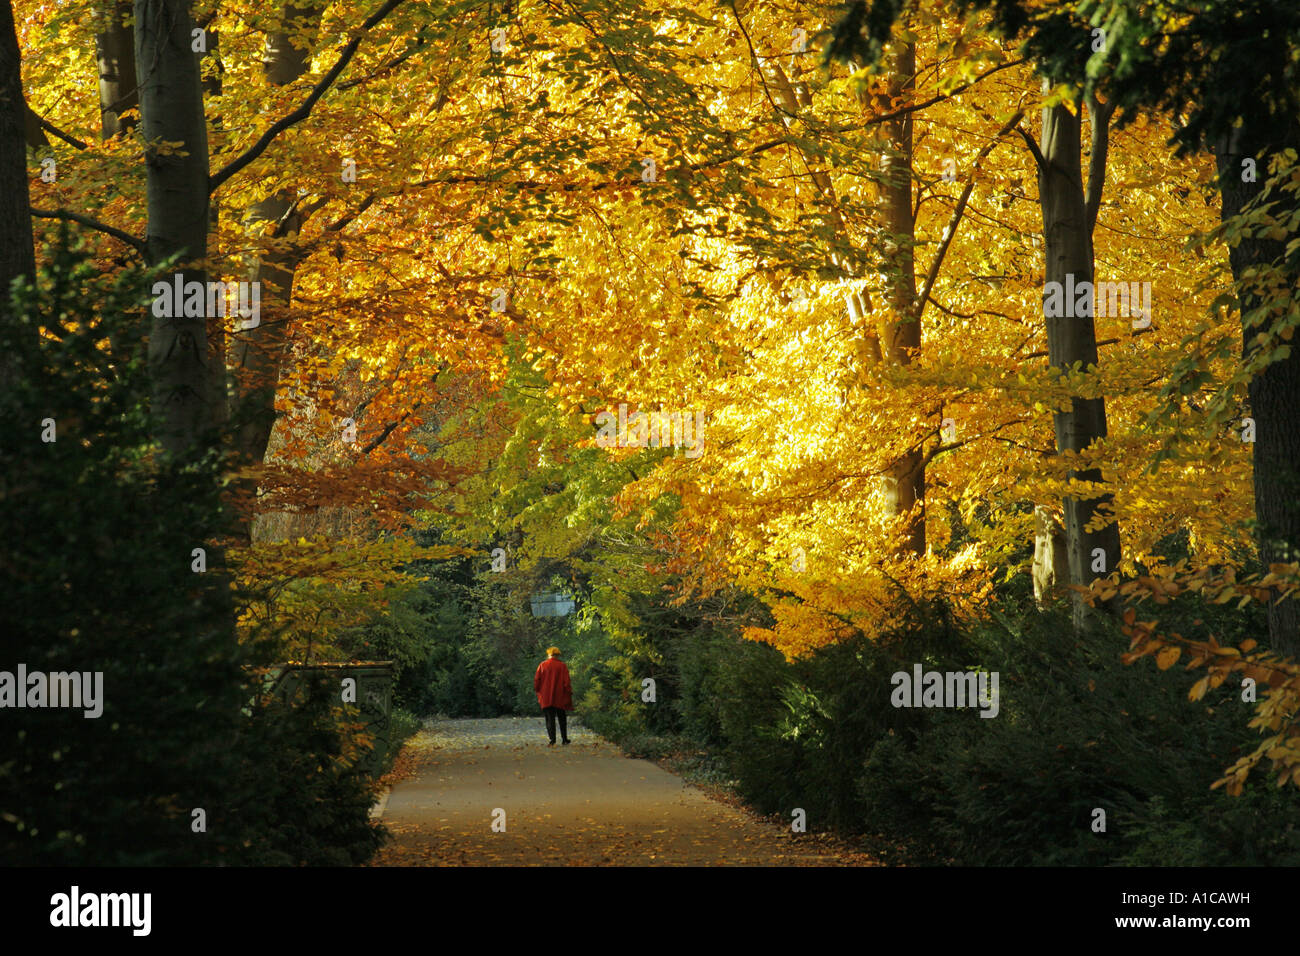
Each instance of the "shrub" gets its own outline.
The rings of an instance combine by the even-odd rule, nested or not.
[[[1240,725],[1240,706],[1229,699],[1210,710],[1186,699],[1193,675],[1158,671],[1150,660],[1128,667],[1119,660],[1128,642],[1109,625],[1086,639],[1075,639],[1066,615],[1005,608],[998,623],[972,630],[967,637],[974,657],[1002,675],[999,716],[985,721],[967,710],[922,710],[920,724],[881,739],[873,748],[858,785],[865,805],[864,828],[902,836],[918,859],[946,859],[965,864],[1032,865],[1086,865],[1128,863],[1198,864],[1296,861],[1295,828],[1258,838],[1261,808],[1297,807],[1294,793],[1235,799],[1208,788],[1232,756],[1253,744]],[[1214,614],[1194,600],[1170,609],[1170,616]],[[1105,810],[1106,832],[1093,832],[1096,809]]]
[[[0,534],[5,542],[0,591],[6,595],[2,670],[103,673],[102,716],[86,719],[80,709],[7,710],[0,763],[0,857],[12,865],[183,865],[223,862],[330,863],[356,860],[369,853],[380,835],[368,824],[369,787],[346,758],[336,719],[322,700],[294,708],[272,704],[242,712],[260,689],[244,666],[269,664],[280,648],[274,635],[255,632],[242,646],[235,637],[234,612],[215,541],[227,525],[221,499],[227,468],[217,451],[180,462],[161,454],[151,438],[142,295],[150,277],[133,270],[111,278],[96,273],[85,255],[67,244],[66,233],[34,287],[17,286],[9,322],[0,323],[0,351],[19,375],[0,395],[0,415],[10,426],[0,430]],[[208,547],[209,572],[198,575],[191,566],[193,548]],[[55,442],[41,441],[46,419],[53,419]],[[207,829],[196,833],[200,809]]]

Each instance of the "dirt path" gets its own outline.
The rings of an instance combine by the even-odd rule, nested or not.
[[[541,717],[436,721],[406,744],[412,774],[394,786],[377,813],[394,837],[373,862],[380,866],[477,865],[829,865],[863,862],[819,834],[802,834],[712,799],[649,761],[626,758],[615,746],[570,721],[571,745],[548,747]]]

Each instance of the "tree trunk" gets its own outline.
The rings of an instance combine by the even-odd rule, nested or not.
[[[889,149],[882,161],[882,213],[886,231],[895,237],[889,297],[897,320],[878,332],[868,322],[869,298],[864,301],[865,287],[861,282],[847,298],[850,320],[861,336],[858,351],[864,365],[883,360],[882,341],[893,360],[907,365],[920,348],[919,304],[916,299],[913,245],[915,236],[912,204],[912,121],[909,115],[882,125]],[[887,513],[904,522],[901,553],[924,554],[925,548],[924,487],[925,460],[920,449],[908,452],[890,466],[882,483]],[[788,129],[800,113],[811,108],[812,98],[805,84],[790,81],[776,57],[756,57],[756,64],[770,84],[770,91],[785,113],[782,121]],[[891,85],[878,107],[883,111],[892,111],[894,99],[910,92],[915,86],[915,52],[911,43],[899,47],[891,64]],[[815,157],[800,151],[813,183],[828,208],[828,217],[837,237],[848,247],[850,239],[830,178]],[[847,277],[855,274],[849,258],[832,253],[830,259]],[[744,0],[736,0],[736,16],[742,16],[748,5]]]
[[[213,423],[224,428],[228,423],[230,408],[230,391],[227,374],[227,328],[228,316],[218,314],[207,316],[209,385],[212,395]],[[200,75],[202,93],[206,101],[221,96],[224,70],[220,59],[219,32],[211,27],[216,15],[211,10],[195,21],[195,26],[204,30],[204,50],[195,54]],[[219,233],[220,201],[212,195],[209,205],[209,233],[214,239]],[[222,126],[221,116],[216,115],[210,121],[212,132],[218,132]]]
[[[906,366],[920,353],[921,337],[914,262],[915,230],[912,189],[913,124],[910,112],[883,125],[888,147],[882,161],[881,198],[885,232],[889,234],[890,252],[887,278],[888,298],[895,318],[882,337],[885,359]],[[890,466],[884,481],[887,513],[903,523],[902,554],[924,555],[926,547],[925,500],[925,461],[921,446],[907,452]],[[888,63],[889,86],[879,105],[882,111],[894,110],[915,88],[915,50],[913,44],[900,40]]]
[[[134,45],[134,31],[127,21],[133,10],[132,3],[117,0],[106,4],[96,12],[105,21],[96,38],[102,137],[107,140],[134,127],[134,119],[123,119],[122,113],[139,106]]]
[[[1045,607],[1058,597],[1069,580],[1068,548],[1065,531],[1049,507],[1040,504],[1034,508],[1035,531],[1035,544],[1032,574],[1035,600],[1040,607]]]
[[[261,463],[276,419],[274,400],[289,330],[287,313],[291,303],[294,278],[301,256],[297,249],[269,251],[258,258],[249,273],[250,280],[261,282],[261,306],[264,319],[253,329],[241,329],[235,336],[230,352],[230,361],[238,383],[239,420],[238,443],[241,457],[249,463]],[[275,236],[295,238],[302,224],[302,217],[295,211],[287,190],[254,204],[247,212],[246,223],[254,231],[271,227]]]
[[[0,10],[0,322],[13,323],[16,319],[9,307],[9,291],[12,283],[21,276],[31,280],[36,273],[26,152],[26,124],[28,112],[21,83],[21,59],[11,4],[6,0]],[[23,372],[13,354],[0,354],[0,390],[9,391]],[[7,427],[22,427],[36,423],[7,423]]]
[[[1071,275],[1074,286],[1094,281],[1090,222],[1084,195],[1080,154],[1080,117],[1062,104],[1042,110],[1041,149],[1043,159],[1038,180],[1046,250],[1045,283],[1056,282],[1067,288]],[[1108,494],[1090,500],[1067,498],[1063,501],[1070,584],[1084,586],[1117,568],[1120,554],[1119,525],[1113,522],[1096,531],[1085,530],[1088,523],[1112,497]],[[1068,297],[1062,316],[1045,317],[1050,366],[1061,370],[1080,362],[1084,368],[1096,365],[1098,357],[1092,308],[1076,309]],[[1107,434],[1104,399],[1072,398],[1070,409],[1054,413],[1057,451],[1082,451]],[[1074,601],[1074,625],[1077,633],[1086,629],[1089,609],[1077,592]],[[1070,472],[1071,479],[1099,483],[1103,478],[1099,467]],[[1093,570],[1099,556],[1104,562],[1104,570]]]
[[[882,159],[881,208],[884,231],[891,237],[889,272],[886,278],[894,320],[877,334],[863,322],[860,352],[866,362],[885,359],[906,365],[918,354],[921,346],[920,306],[917,297],[913,246],[915,241],[912,185],[913,125],[910,113],[881,125],[888,146]],[[925,500],[925,456],[921,447],[908,451],[890,465],[882,482],[887,514],[902,523],[900,554],[924,555],[926,549]],[[913,44],[900,42],[889,63],[890,86],[876,106],[883,112],[894,110],[899,99],[906,98],[915,87],[915,52]],[[788,127],[799,112],[812,106],[805,87],[792,85],[775,59],[760,60],[760,66],[771,79],[773,92],[789,116],[785,120]],[[816,187],[829,206],[832,224],[847,244],[849,236],[836,202],[831,180],[811,156],[803,156]],[[867,317],[849,297],[850,316],[855,325]],[[851,275],[847,262],[840,265]]]
[[[209,225],[208,148],[198,60],[191,48],[193,24],[186,0],[135,0],[135,50],[143,135],[147,142],[178,141],[186,155],[149,148],[146,153],[148,230],[145,241],[148,261],[153,265],[177,254],[180,258],[177,268],[184,281],[206,283],[207,234]],[[159,439],[167,451],[180,455],[199,451],[199,437],[214,419],[205,315],[187,315],[153,316],[148,355],[153,381],[153,407]]]
[[[36,273],[26,152],[26,109],[21,80],[20,56],[11,4],[6,1],[0,11],[0,314],[8,320],[8,293],[11,282],[20,276],[31,278]]]
[[[1256,438],[1253,448],[1257,541],[1263,564],[1300,561],[1300,426],[1300,355],[1293,348],[1291,356],[1269,365],[1250,381],[1248,389],[1250,412],[1256,423]],[[1294,116],[1281,118],[1268,129],[1239,128],[1230,139],[1215,145],[1224,220],[1236,215],[1264,184],[1269,156],[1285,148],[1300,149],[1300,122]],[[1287,656],[1300,656],[1300,610],[1294,597],[1279,602],[1275,594],[1268,611],[1269,642],[1272,649]],[[1247,268],[1284,259],[1287,243],[1296,239],[1294,232],[1282,239],[1247,239],[1229,250],[1230,267],[1238,283]],[[1273,213],[1283,219],[1300,204],[1294,196],[1279,192],[1273,198],[1283,204]],[[1243,318],[1264,303],[1258,295],[1245,290],[1240,300]],[[1258,161],[1257,183],[1242,182],[1242,160],[1250,158]],[[1255,349],[1252,340],[1262,329],[1243,325],[1243,359]],[[1300,277],[1292,267],[1284,287],[1294,291],[1300,287]]]
[[[180,146],[165,152],[149,144],[145,152],[147,219],[144,254],[151,265],[177,257],[168,278],[202,284],[204,305],[193,315],[186,315],[181,303],[173,301],[170,315],[157,315],[153,308],[148,348],[155,433],[166,454],[183,459],[200,457],[219,443],[215,426],[220,422],[212,380],[208,335],[207,256],[210,219],[208,137],[200,69],[201,57],[193,48],[195,26],[187,0],[135,0],[134,42],[140,110],[140,129],[147,144],[169,141]],[[195,541],[207,551],[206,587],[213,589],[211,626],[234,642],[236,618],[224,540]]]
[[[232,339],[228,359],[236,380],[235,410],[237,450],[245,464],[262,463],[276,419],[274,401],[289,331],[288,315],[296,272],[302,253],[296,248],[269,250],[256,258],[247,273],[248,280],[260,283],[262,322],[250,329],[240,329]],[[245,227],[256,234],[295,239],[306,219],[298,211],[291,190],[284,189],[251,205],[245,212]],[[279,87],[290,84],[304,75],[310,62],[310,48],[293,46],[288,30],[268,35],[263,60],[263,73],[268,82]],[[286,24],[318,28],[323,9],[319,4],[286,5],[283,9]],[[244,515],[238,532],[247,540],[251,540],[253,514]],[[256,494],[256,482],[247,479],[240,490],[251,500]]]
[[[302,4],[286,3],[282,9],[286,30],[268,35],[263,60],[264,75],[269,82],[277,86],[285,86],[301,77],[307,70],[311,53],[311,45],[303,40],[304,28],[310,27],[314,33],[319,26],[324,7],[321,3],[308,3]],[[301,46],[294,46],[291,37],[296,37]]]

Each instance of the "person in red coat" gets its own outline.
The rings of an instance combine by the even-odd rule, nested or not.
[[[555,744],[557,717],[563,745],[570,744],[567,733],[567,711],[572,710],[572,691],[568,666],[559,658],[560,650],[556,646],[547,649],[548,658],[539,665],[535,674],[534,685],[539,704],[543,710],[550,747]]]

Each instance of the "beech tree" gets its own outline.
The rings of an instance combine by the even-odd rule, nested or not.
[[[99,95],[102,137],[108,139],[134,127],[136,118],[125,115],[139,107],[136,72],[134,31],[131,24],[133,5],[125,0],[113,0],[96,9],[96,14],[102,21],[96,36],[96,56],[99,79]]]
[[[682,602],[699,598],[726,624],[793,657],[864,635],[929,601],[977,619],[999,585],[1025,573],[1034,519],[1064,503],[1066,582],[1153,567],[1181,548],[1210,564],[1230,556],[1251,510],[1247,447],[1225,428],[1244,404],[1203,402],[1210,387],[1234,382],[1241,323],[1209,308],[1227,248],[1182,249],[1186,236],[1211,229],[1210,156],[1166,148],[1174,117],[1141,107],[1128,125],[1110,122],[1126,102],[1117,80],[1085,75],[1104,63],[1082,4],[1040,11],[1056,45],[1018,52],[986,22],[938,3],[859,6],[853,44],[828,29],[841,6],[647,4],[372,5],[368,14],[314,1],[185,10],[148,0],[123,24],[139,80],[137,124],[116,22],[79,17],[86,3],[30,4],[21,20],[31,100],[61,170],[57,182],[30,177],[40,216],[71,221],[97,237],[100,269],[112,274],[124,247],[156,263],[175,258],[184,278],[237,277],[262,284],[263,316],[251,329],[211,315],[154,318],[155,388],[168,449],[201,452],[207,427],[224,423],[241,460],[230,481],[247,509],[235,572],[276,592],[256,613],[288,625],[296,647],[345,648],[325,633],[358,627],[416,552],[408,538],[414,511],[434,513],[467,549],[506,534],[538,569],[587,551],[600,523],[646,532],[617,561],[652,566]],[[1160,262],[1158,324],[1136,336],[1128,316],[1044,313],[1045,285],[1143,274]],[[670,448],[633,427],[614,447],[599,444],[601,415],[624,420],[653,412],[704,423],[701,444]],[[1285,185],[1277,149],[1224,234],[1275,243],[1291,228],[1246,205]],[[1271,346],[1252,350],[1253,375],[1286,359],[1287,304],[1261,272],[1251,319],[1268,317]],[[1146,466],[1175,443],[1181,456],[1152,476]],[[1036,69],[1075,91],[1040,87]],[[1105,23],[1108,51],[1125,35]]]
[[[1183,150],[1210,149],[1216,158],[1222,217],[1233,222],[1265,188],[1268,163],[1300,149],[1300,92],[1294,51],[1300,43],[1300,12],[1283,0],[1195,0],[1175,13],[1129,0],[1088,0],[1042,8],[1015,0],[962,0],[960,8],[991,11],[994,27],[1007,36],[1024,38],[1025,52],[1051,76],[1068,77],[1116,107],[1120,125],[1133,120],[1144,107],[1165,111],[1178,122],[1173,141]],[[1259,555],[1265,565],[1294,564],[1300,552],[1299,440],[1293,426],[1300,412],[1300,359],[1286,344],[1295,323],[1290,300],[1275,291],[1300,287],[1300,261],[1291,247],[1300,235],[1300,221],[1293,214],[1300,202],[1293,190],[1275,191],[1268,224],[1235,228],[1227,235],[1242,324],[1241,359],[1254,423],[1254,491]],[[835,26],[837,50],[862,49],[866,35],[878,43],[887,34],[901,7],[892,0],[853,0]],[[1269,642],[1284,654],[1300,654],[1300,607],[1279,588],[1269,603]],[[1082,71],[1077,52],[1083,22],[1105,38]],[[1181,396],[1204,380],[1194,363],[1174,389]],[[1220,426],[1228,414],[1222,411],[1210,424]]]
[[[142,133],[147,144],[145,162],[148,225],[143,247],[150,266],[176,258],[183,283],[198,282],[206,292],[209,213],[207,129],[198,61],[192,48],[194,27],[188,0],[137,0],[135,7],[135,53]],[[155,414],[163,447],[173,454],[189,454],[199,449],[200,437],[214,421],[214,397],[211,386],[206,315],[187,315],[179,302],[174,302],[171,316],[153,315],[149,346]]]
[[[1041,150],[1034,155],[1039,165],[1039,195],[1045,242],[1045,283],[1057,283],[1059,288],[1089,286],[1091,307],[1080,316],[1071,301],[1055,315],[1045,314],[1050,365],[1062,372],[1087,373],[1097,367],[1098,353],[1093,313],[1097,304],[1092,238],[1105,177],[1106,149],[1110,111],[1093,103],[1090,112],[1092,131],[1092,156],[1086,193],[1080,163],[1081,113],[1064,104],[1047,105],[1042,109]],[[1083,586],[1119,567],[1120,542],[1118,525],[1103,513],[1112,496],[1104,494],[1096,497],[1068,497],[1064,500],[1066,543],[1070,584]],[[1067,409],[1054,413],[1057,450],[1079,454],[1107,434],[1104,396],[1083,397],[1074,395]],[[1101,468],[1094,466],[1072,471],[1069,477],[1092,488],[1103,484]],[[1075,629],[1085,626],[1085,605],[1080,594],[1074,593]],[[1096,520],[1106,522],[1099,528],[1089,526]]]

